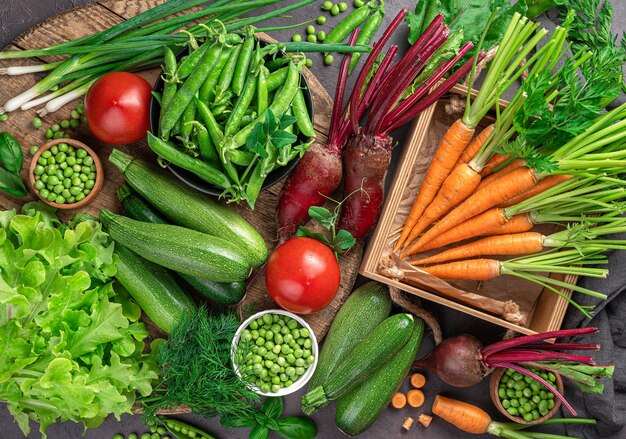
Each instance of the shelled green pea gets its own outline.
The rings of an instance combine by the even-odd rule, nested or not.
[[[33,171],[35,181],[34,186],[42,199],[59,204],[71,204],[83,200],[94,188],[97,174],[93,158],[82,148],[75,148],[65,143],[59,143],[42,152]]]
[[[291,385],[300,378],[315,361],[315,357],[312,353],[312,341],[309,331],[294,319],[284,315],[268,313],[254,320],[242,331],[239,344],[238,357],[244,357],[237,361],[239,369],[244,379],[254,384],[264,393],[275,393]]]
[[[554,406],[554,401],[555,395],[542,384],[531,377],[511,369],[507,369],[502,376],[499,382],[498,389],[498,396],[504,409],[511,415],[523,418],[527,423],[547,415]],[[530,371],[538,375],[556,388],[556,376],[551,372],[532,370]]]

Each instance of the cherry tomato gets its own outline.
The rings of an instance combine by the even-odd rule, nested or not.
[[[149,111],[152,86],[143,78],[135,74],[126,72],[112,72],[97,80],[90,88],[85,99],[85,113],[89,127],[95,136],[106,143],[115,144],[128,144],[143,139],[150,127],[149,122]]]
[[[267,290],[274,301],[283,308],[294,313],[307,314],[319,311],[328,305],[334,298],[340,283],[340,267],[334,254],[328,247],[316,240],[305,237],[298,237],[289,240],[275,249],[268,259],[265,278]]]

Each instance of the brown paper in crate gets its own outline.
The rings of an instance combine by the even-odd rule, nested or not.
[[[391,251],[415,199],[424,175],[427,170],[434,152],[447,129],[460,116],[446,114],[444,102],[437,106],[427,133],[415,162],[408,185],[405,189],[391,228],[395,233],[388,238],[379,270],[380,274],[408,283],[434,291],[451,299],[502,317],[507,321],[525,326],[536,302],[542,290],[541,286],[509,277],[498,278],[486,282],[464,281],[449,283],[424,272],[392,255]],[[479,126],[477,133],[483,128]]]

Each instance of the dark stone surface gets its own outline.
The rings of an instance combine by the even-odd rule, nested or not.
[[[476,404],[486,410],[497,420],[504,420],[493,407],[488,395],[488,380],[475,387],[464,389],[456,389],[443,385],[432,373],[426,373],[428,381],[425,389],[426,403],[422,408],[397,410],[388,407],[378,421],[365,433],[360,436],[366,438],[383,438],[387,439],[413,437],[434,438],[469,438],[474,436],[463,433],[440,419],[435,419],[427,430],[417,424],[407,435],[400,427],[407,416],[416,418],[421,413],[429,413],[434,396],[440,393]],[[86,4],[89,0],[0,0],[0,47],[7,44],[22,32],[46,18],[69,8]],[[84,437],[81,426],[68,422],[55,424],[48,429],[49,439],[110,438],[116,433],[128,434],[132,432],[143,433],[147,430],[140,416],[122,416],[121,422],[110,417],[99,429],[89,430]],[[427,307],[439,318],[445,336],[465,332],[478,336],[486,343],[494,341],[502,336],[504,329],[427,302]],[[221,439],[247,438],[249,429],[226,430],[221,427],[217,419],[203,419],[193,416],[180,416],[185,420],[190,421]],[[334,411],[330,405],[316,413],[313,417],[317,424],[320,438],[346,437],[333,425]],[[315,63],[313,70],[332,96],[338,70],[339,60],[331,67],[323,67],[321,54],[313,57]],[[4,404],[0,404],[0,439],[18,439],[23,437]],[[293,13],[293,19],[282,19],[281,23],[297,23],[317,17],[320,13],[319,6],[321,1]],[[388,0],[385,24],[389,22],[401,7],[413,8],[416,0]],[[286,415],[299,415],[299,393],[286,398]],[[286,40],[297,31],[304,34],[304,27],[273,34],[276,38]],[[433,349],[432,337],[428,333],[420,351],[420,357]],[[624,17],[626,6],[622,1],[615,1],[617,17]],[[342,18],[338,17],[329,18],[324,26],[315,26],[327,31]],[[405,45],[405,31],[401,30],[395,34],[395,44]],[[400,130],[393,135],[400,144],[407,130]],[[34,423],[29,438],[41,437]],[[623,20],[618,20],[620,29],[625,28]],[[403,389],[408,391],[408,384],[404,383]],[[556,431],[545,427],[544,431]]]

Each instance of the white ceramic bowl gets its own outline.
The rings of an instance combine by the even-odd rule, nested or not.
[[[300,325],[308,330],[312,342],[311,353],[315,359],[313,363],[306,369],[305,373],[298,378],[292,385],[286,388],[281,388],[279,392],[274,393],[270,392],[262,392],[257,386],[252,383],[247,383],[250,388],[257,394],[265,396],[283,396],[291,394],[303,387],[311,378],[317,366],[319,351],[317,340],[313,331],[307,322],[297,315],[281,309],[275,309],[273,310],[268,310],[257,313],[251,316],[242,323],[238,329],[233,340],[231,348],[231,358],[236,374],[243,379],[239,370],[238,366],[235,361],[235,355],[242,331],[254,320],[266,314],[277,314],[286,316],[292,318],[297,321]]]

